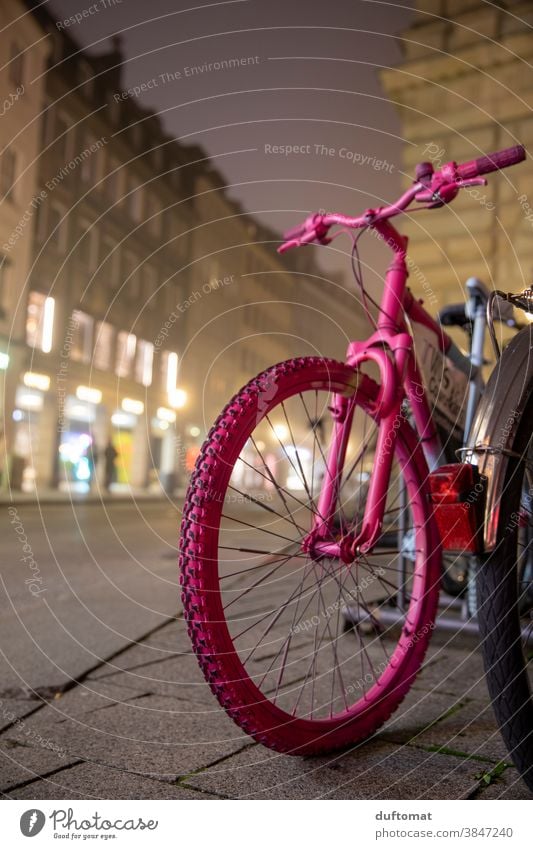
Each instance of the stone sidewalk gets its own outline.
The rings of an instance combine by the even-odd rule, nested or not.
[[[149,798],[154,799],[233,799],[237,798],[288,799],[465,799],[530,798],[502,745],[488,704],[480,657],[474,644],[440,637],[433,643],[421,674],[398,712],[372,740],[354,750],[318,759],[281,756],[251,741],[226,716],[206,686],[190,649],[183,620],[175,619],[162,624],[137,643],[118,652],[59,692],[49,692],[46,701],[27,693],[3,693],[0,703],[1,788],[4,798],[23,799]]]

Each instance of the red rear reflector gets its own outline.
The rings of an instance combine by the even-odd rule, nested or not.
[[[443,549],[449,551],[461,551],[479,553],[482,549],[482,540],[485,488],[486,479],[480,475],[477,467],[461,463],[442,466],[429,476],[430,495]]]

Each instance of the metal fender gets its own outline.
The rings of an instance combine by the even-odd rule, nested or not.
[[[515,437],[526,405],[533,389],[533,325],[522,329],[505,348],[488,381],[474,418],[465,456],[466,461],[478,467],[480,473],[486,477],[486,496],[483,521],[483,546],[485,551],[491,551],[496,544],[500,505]]]

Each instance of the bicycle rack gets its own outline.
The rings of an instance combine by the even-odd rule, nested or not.
[[[435,630],[451,633],[478,636],[478,626],[476,617],[469,615],[466,599],[458,598],[442,593],[438,606],[444,611],[436,616]],[[380,607],[380,602],[376,600],[376,610],[372,614],[372,625],[377,624],[385,629],[403,624],[405,613],[401,606]],[[359,625],[369,625],[370,618],[367,614],[362,616],[355,606],[345,605],[341,611],[344,621],[346,630]],[[526,646],[533,649],[533,630],[530,625],[522,628],[522,637]],[[448,613],[453,610],[459,614],[454,616]]]

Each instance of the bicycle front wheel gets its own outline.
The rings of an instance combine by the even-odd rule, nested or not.
[[[318,753],[355,743],[369,736],[390,716],[407,692],[421,664],[431,635],[437,603],[440,573],[440,549],[428,498],[427,468],[417,440],[404,415],[398,417],[396,455],[386,497],[384,530],[373,551],[347,564],[339,558],[308,555],[301,545],[318,511],[318,496],[326,471],[326,457],[332,429],[332,394],[346,395],[354,411],[344,469],[340,470],[339,500],[335,524],[337,538],[361,523],[371,473],[379,459],[375,454],[378,423],[374,412],[378,386],[367,377],[358,389],[353,368],[332,360],[305,358],[280,363],[257,377],[238,393],[219,416],[200,452],[186,499],[181,533],[180,556],[184,609],[192,642],[203,672],[217,698],[235,722],[261,743],[279,751],[301,755]],[[354,629],[345,628],[343,614],[347,606],[355,617]]]

